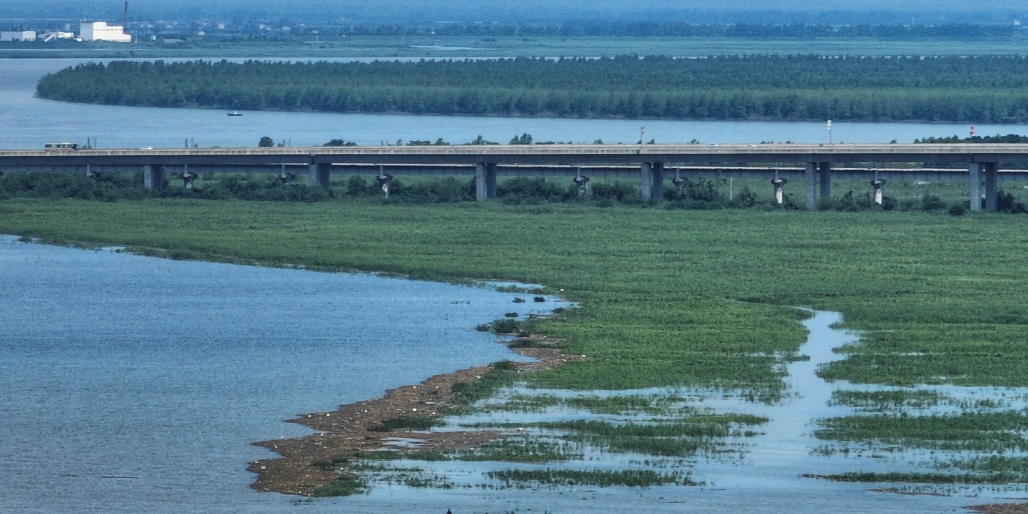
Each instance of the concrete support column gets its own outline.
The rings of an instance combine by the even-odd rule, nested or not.
[[[831,197],[831,162],[820,162],[819,167],[820,193],[820,198],[826,199]]]
[[[981,163],[971,163],[968,168],[970,183],[970,211],[981,211],[981,176],[980,178],[981,167]]]
[[[778,178],[777,177],[771,180],[774,190],[774,198],[777,205],[782,205],[784,200],[784,195],[783,188],[787,181],[786,179]]]
[[[317,164],[309,164],[309,178],[311,186],[319,186],[326,190],[330,190],[330,185],[331,163],[321,163]]]
[[[476,184],[476,200],[481,201],[496,198],[496,163],[478,163],[475,168]]]
[[[998,162],[982,163],[982,168],[984,172],[985,194],[985,209],[989,212],[996,212],[998,207],[998,178],[997,174],[998,168]]]
[[[641,196],[642,200],[647,202],[654,201],[658,202],[663,201],[664,191],[663,184],[664,180],[663,176],[664,168],[664,163],[660,162],[654,163],[642,163],[641,168]]]
[[[151,190],[162,190],[164,187],[165,177],[164,170],[162,165],[146,165],[143,167],[144,187]]]
[[[818,163],[814,162],[806,162],[805,177],[805,205],[807,209],[812,210],[816,209],[816,193],[817,177]]]
[[[883,201],[883,196],[882,189],[886,182],[887,181],[876,178],[870,182],[873,188],[873,202],[878,205],[882,205]]]
[[[183,184],[186,189],[193,189],[195,180],[198,174],[189,172],[188,168],[188,164],[186,164],[181,177],[183,181]]]

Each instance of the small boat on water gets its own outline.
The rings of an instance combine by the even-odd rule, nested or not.
[[[228,116],[242,116],[242,113],[238,113],[238,111],[234,111],[230,113],[227,113]]]

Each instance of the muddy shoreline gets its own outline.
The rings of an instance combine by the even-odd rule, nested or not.
[[[327,461],[359,452],[380,450],[386,448],[402,453],[411,451],[460,449],[474,447],[507,435],[499,431],[412,432],[404,430],[385,432],[369,430],[384,420],[401,416],[422,417],[441,417],[440,408],[449,404],[453,396],[453,384],[476,382],[490,370],[490,366],[479,366],[428,378],[419,384],[390,389],[380,398],[343,405],[334,411],[309,413],[288,421],[309,427],[319,433],[298,438],[262,441],[252,444],[270,449],[282,456],[253,462],[247,468],[258,476],[252,487],[259,491],[308,496],[340,477],[340,472],[313,465],[320,461]],[[518,373],[530,373],[552,368],[568,362],[586,360],[585,356],[563,354],[544,340],[534,338],[540,347],[511,348],[517,354],[538,359],[533,362],[514,362]],[[389,447],[387,438],[398,437],[418,440],[417,448]]]

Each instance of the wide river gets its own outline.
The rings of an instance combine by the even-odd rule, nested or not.
[[[709,398],[706,405],[767,416],[772,420],[738,460],[693,463],[703,487],[603,488],[544,491],[441,490],[376,487],[367,496],[309,501],[253,491],[246,463],[271,455],[250,442],[307,433],[300,427],[280,422],[299,413],[331,409],[339,404],[381,396],[386,388],[419,382],[428,376],[516,356],[472,327],[524,306],[551,309],[559,304],[511,304],[512,296],[484,289],[374,277],[161,260],[113,252],[47,247],[0,236],[0,459],[0,512],[323,512],[540,512],[655,511],[678,512],[944,512],[1024,492],[972,490],[941,497],[870,493],[868,484],[840,484],[798,477],[801,472],[826,473],[870,466],[872,470],[907,469],[906,455],[859,464],[812,456],[811,419],[848,412],[825,404],[833,389],[846,384],[826,384],[813,375],[816,366],[837,357],[830,350],[854,337],[830,328],[839,315],[821,312],[805,324],[812,336],[802,351],[813,359],[789,365],[790,384],[795,394],[778,406],[763,406]],[[179,147],[187,140],[201,146],[255,146],[262,135],[295,145],[319,145],[335,137],[372,145],[385,141],[443,138],[459,144],[481,136],[502,142],[527,131],[537,140],[636,142],[642,125],[659,142],[738,143],[768,141],[823,142],[829,137],[824,123],[795,123],[529,119],[255,112],[229,118],[223,111],[117,107],[59,103],[33,97],[37,78],[83,60],[0,59],[0,149],[41,148],[44,142],[96,140],[98,148]],[[833,123],[836,142],[907,142],[926,136],[967,135],[967,125]],[[1025,126],[976,126],[977,134],[1026,133]],[[951,396],[992,397],[1005,391],[953,390]],[[469,470],[449,463],[438,471],[458,478]]]
[[[536,141],[567,141],[589,144],[599,139],[609,143],[633,143],[639,140],[641,127],[645,126],[645,138],[662,143],[684,143],[695,139],[705,143],[757,143],[764,141],[807,143],[828,142],[829,136],[826,123],[645,120],[586,120],[535,118],[459,117],[273,112],[244,112],[242,117],[230,117],[220,110],[144,108],[73,104],[35,98],[35,85],[41,76],[85,61],[81,59],[0,59],[0,149],[39,149],[47,142],[70,142],[83,144],[94,137],[98,148],[182,147],[188,139],[190,145],[231,147],[256,146],[262,135],[296,146],[317,146],[335,138],[353,141],[363,145],[376,145],[387,142],[443,139],[452,143],[466,143],[481,135],[488,140],[505,143],[518,134],[530,133]],[[836,142],[868,143],[911,142],[919,137],[969,135],[970,125],[905,123],[832,123],[832,139]],[[978,125],[974,131],[980,135],[1027,133],[1024,125]]]

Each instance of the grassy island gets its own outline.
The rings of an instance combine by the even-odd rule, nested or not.
[[[519,58],[513,59],[347,62],[288,62],[246,61],[139,62],[119,61],[78,65],[41,78],[37,88],[39,96],[55,100],[118,105],[233,109],[454,115],[751,120],[815,120],[1021,123],[1028,119],[1028,61],[1018,56],[938,57],[851,57],[752,55],[696,58],[640,57],[632,56],[597,58]]]

